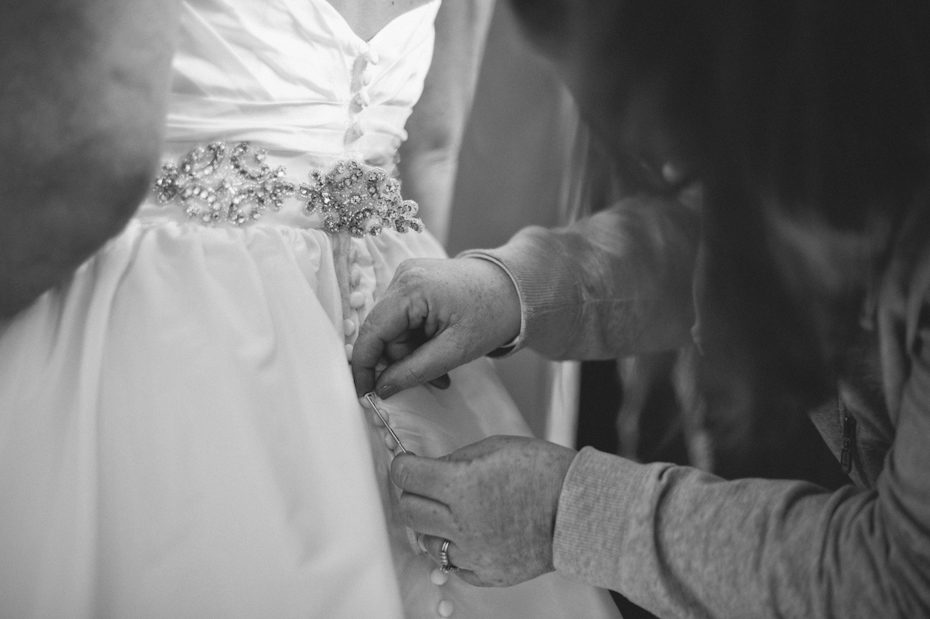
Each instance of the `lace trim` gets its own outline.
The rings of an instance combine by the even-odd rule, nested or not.
[[[325,170],[314,170],[309,173],[309,183],[302,183],[288,177],[284,166],[273,168],[266,163],[267,151],[243,141],[231,146],[224,142],[213,142],[193,148],[175,164],[165,163],[154,183],[153,190],[159,205],[177,205],[191,218],[208,225],[226,223],[242,226],[257,221],[269,210],[278,211],[290,200],[301,203],[306,215],[320,215],[325,230],[332,233],[346,232],[355,237],[376,236],[386,227],[402,232],[423,230],[416,201],[402,199],[400,183],[383,169],[354,160],[342,160]]]

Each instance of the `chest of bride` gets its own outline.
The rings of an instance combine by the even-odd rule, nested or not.
[[[221,0],[201,0],[186,3],[175,60],[166,129],[168,140],[193,145],[215,140],[248,141],[272,153],[309,153],[325,164],[348,155],[390,171],[396,165],[396,151],[406,138],[404,125],[421,93],[432,55],[434,7],[427,5],[390,22],[369,41],[360,39],[327,0],[271,0],[263,3]]]

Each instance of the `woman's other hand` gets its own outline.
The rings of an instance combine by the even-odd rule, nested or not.
[[[574,450],[541,440],[515,436],[494,436],[468,446],[439,459],[400,455],[392,462],[391,479],[404,491],[398,508],[406,524],[422,535],[422,543],[428,554],[438,560],[443,541],[448,539],[447,561],[457,567],[457,575],[470,584],[481,586],[508,586],[517,584],[553,570],[552,542],[559,499],[564,478],[576,454]]]

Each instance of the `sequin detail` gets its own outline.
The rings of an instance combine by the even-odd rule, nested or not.
[[[402,199],[399,181],[382,169],[366,165],[355,160],[339,161],[327,172],[311,171],[311,185],[301,185],[298,190],[299,197],[306,200],[305,210],[309,213],[318,213],[323,217],[324,227],[330,232],[346,231],[355,237],[380,234],[384,227],[389,227],[401,233],[411,230],[419,232],[424,228],[418,215],[418,206],[415,201]]]
[[[399,182],[381,168],[370,166],[355,160],[342,160],[325,170],[314,170],[309,173],[309,182],[302,182],[289,178],[283,165],[273,168],[266,163],[267,151],[244,142],[230,146],[223,141],[195,147],[176,163],[165,163],[154,183],[153,191],[160,205],[179,205],[190,218],[206,224],[228,223],[240,226],[257,221],[269,210],[278,211],[291,199],[302,203],[306,215],[319,215],[326,230],[331,233],[346,232],[354,237],[377,236],[386,227],[400,232],[421,231],[423,227],[416,202],[402,199]]]

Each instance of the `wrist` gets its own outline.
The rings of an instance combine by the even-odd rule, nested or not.
[[[492,339],[492,356],[501,356],[514,351],[520,345],[524,329],[524,316],[519,288],[507,268],[495,258],[477,251],[467,251],[457,257],[471,261],[474,267],[481,270],[489,291],[495,300],[494,315],[489,323],[494,325]]]

